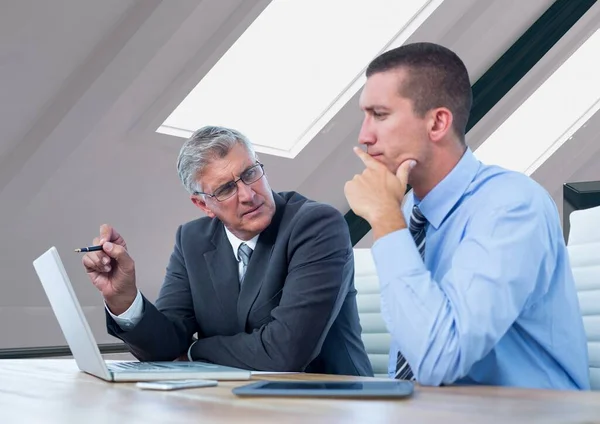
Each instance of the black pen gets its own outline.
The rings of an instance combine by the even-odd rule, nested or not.
[[[96,245],[98,246],[93,246],[81,248],[74,249],[75,252],[88,252],[99,251],[103,250],[101,245]]]

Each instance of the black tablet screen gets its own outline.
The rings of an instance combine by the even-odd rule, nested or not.
[[[375,390],[389,390],[397,386],[396,382],[392,381],[386,381],[382,382],[303,382],[270,382],[261,386],[256,390],[272,390],[276,389],[283,390],[356,390],[358,391],[366,389]]]

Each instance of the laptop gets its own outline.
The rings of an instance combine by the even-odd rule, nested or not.
[[[201,362],[105,362],[101,355],[97,344],[74,291],[61,259],[56,248],[52,247],[32,262],[79,369],[87,373],[107,381],[122,382],[131,381],[175,380],[192,379],[231,380],[250,380],[251,372],[247,370]]]

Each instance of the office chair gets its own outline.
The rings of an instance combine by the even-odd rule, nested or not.
[[[373,259],[372,258],[370,249],[364,249],[354,248],[355,274],[355,286],[358,293],[357,298],[357,302],[360,321],[362,328],[362,339],[373,368],[374,373],[376,377],[387,377],[387,372],[388,360],[391,337],[387,330],[380,311],[380,300],[379,283]]]
[[[586,334],[587,335],[591,386],[593,390],[600,390],[600,206],[572,212],[569,217],[570,223],[570,229],[567,246],[577,291]]]

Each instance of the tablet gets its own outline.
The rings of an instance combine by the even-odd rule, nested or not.
[[[262,381],[234,388],[232,391],[235,395],[242,396],[275,396],[308,397],[341,397],[364,398],[402,398],[410,396],[413,392],[413,384],[411,381],[399,380],[387,380],[385,381],[274,381]]]

